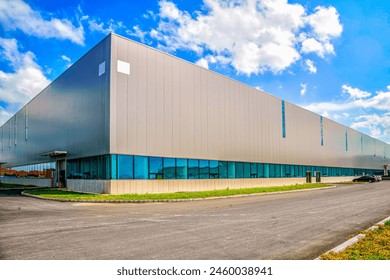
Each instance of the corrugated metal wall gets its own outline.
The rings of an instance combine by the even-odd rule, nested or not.
[[[113,34],[112,38],[111,101],[111,130],[110,153],[172,157],[277,163],[345,167],[375,168],[382,169],[390,154],[389,145],[323,117],[323,146],[321,146],[320,116],[289,103],[285,102],[286,128],[286,138],[282,137],[282,116],[280,99],[235,81],[172,56]],[[117,72],[117,60],[130,63],[130,75]],[[348,152],[346,148],[346,129],[348,141]]]
[[[16,166],[48,161],[49,158],[40,156],[43,153],[55,150],[64,150],[68,152],[68,158],[83,157],[100,154],[107,154],[109,150],[109,104],[110,42],[111,38],[107,37],[78,61],[68,69],[0,128],[0,162],[6,162],[8,166]],[[98,66],[105,60],[106,73],[99,77]],[[28,133],[26,141],[25,135],[26,125],[26,112],[27,111]],[[15,117],[18,121],[15,127]],[[4,128],[4,137],[1,135]],[[17,140],[15,145],[15,136]]]

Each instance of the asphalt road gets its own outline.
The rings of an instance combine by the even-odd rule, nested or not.
[[[66,203],[47,201],[18,196],[0,196],[0,259],[7,259],[311,259],[341,243],[353,235],[390,215],[390,180],[377,183],[357,185],[342,185],[332,189],[212,200],[172,203],[121,204]]]

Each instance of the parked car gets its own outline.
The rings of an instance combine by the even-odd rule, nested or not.
[[[377,180],[374,176],[370,175],[364,175],[353,179],[352,181],[355,182],[377,182]]]

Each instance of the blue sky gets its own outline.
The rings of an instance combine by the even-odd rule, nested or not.
[[[260,89],[389,143],[390,137],[390,1],[342,1],[232,0],[226,1],[211,0],[187,1],[183,0],[135,1],[113,0],[109,1],[63,0],[52,1],[36,0],[0,0],[0,125],[8,119],[53,80],[109,33],[113,32],[162,50]]]

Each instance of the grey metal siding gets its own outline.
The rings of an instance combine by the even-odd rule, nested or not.
[[[390,154],[389,145],[348,128],[348,152],[345,146],[345,135],[346,127],[323,117],[323,132],[324,146],[320,145],[320,120],[318,115],[285,101],[286,129],[286,138],[282,138],[281,100],[273,96],[240,83],[167,54],[118,36],[112,35],[111,134],[110,153],[157,156],[259,162],[365,168],[382,168]],[[118,58],[131,64],[131,75],[116,72]],[[361,137],[363,137],[363,150],[361,144]]]
[[[64,150],[68,152],[68,158],[84,157],[109,153],[109,87],[110,81],[109,77],[110,71],[110,37],[107,37],[61,75],[9,120],[3,125],[6,133],[10,124],[17,118],[17,144],[12,143],[11,147],[6,146],[3,152],[0,148],[0,162],[6,162],[8,166],[24,165],[48,161],[48,157],[41,157],[42,153],[55,150]],[[25,115],[28,106],[28,140],[25,139]],[[98,67],[105,60],[105,74],[99,76]],[[15,136],[13,132],[11,137],[14,142]]]

